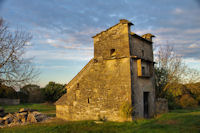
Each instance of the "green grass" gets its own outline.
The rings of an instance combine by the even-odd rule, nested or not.
[[[38,111],[46,114],[55,116],[55,105],[47,104],[22,104],[18,105],[3,105],[1,106],[0,104],[0,107],[3,107],[5,111],[5,112],[9,112],[13,113],[14,112],[18,112],[20,108],[29,108],[38,110]]]
[[[152,119],[142,119],[131,122],[125,122],[121,123],[117,122],[105,122],[101,124],[97,124],[93,121],[87,121],[69,122],[57,119],[53,120],[52,122],[46,123],[40,123],[21,126],[9,128],[6,128],[0,129],[0,133],[63,133],[116,133],[200,133],[200,107],[193,109],[182,109],[170,111],[169,113],[158,116],[156,118]]]

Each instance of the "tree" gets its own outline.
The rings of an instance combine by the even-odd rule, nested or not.
[[[185,65],[183,61],[181,56],[177,55],[175,51],[174,52],[173,47],[167,46],[161,46],[163,47],[159,47],[156,55],[155,60],[157,64],[155,66],[156,89],[156,96],[159,97],[167,98],[169,102],[174,102],[181,99],[183,95],[189,94],[194,97],[192,94],[195,94],[195,97],[198,97],[200,93],[200,89],[198,85],[194,83],[199,82],[200,76],[200,72],[194,69],[192,69]]]
[[[156,67],[155,75],[156,73],[156,90],[160,93],[166,92],[166,91],[171,93],[172,95],[176,96],[181,95],[180,84],[183,80],[184,74],[185,74],[186,66],[183,62],[182,59],[182,57],[177,55],[175,51],[174,52],[173,47],[167,46],[161,46],[163,47],[159,47],[158,50],[157,55],[155,59],[157,64],[156,63],[155,69]]]
[[[163,98],[166,96],[166,92],[164,90],[163,92],[163,87],[164,89],[168,81],[168,77],[167,74],[168,76],[167,70],[166,70],[163,68],[155,67],[155,77],[156,83],[155,81],[156,93],[156,97]]]
[[[40,86],[32,84],[28,84],[24,86],[23,86],[18,93],[19,95],[20,101],[24,103],[28,102],[31,103],[36,103],[43,102],[44,98],[42,91],[42,88],[41,90]]]
[[[0,85],[0,98],[4,98],[17,99],[18,97],[17,92],[15,91],[16,90],[11,87],[1,84]]]
[[[54,82],[50,82],[45,86],[44,91],[45,99],[49,102],[54,102],[59,99],[62,95],[66,93],[66,89],[65,88],[64,89],[65,85],[59,84]]]
[[[4,20],[0,18],[0,84],[3,84],[11,86],[15,86],[17,85],[24,84],[33,80],[38,74],[34,68],[31,62],[31,59],[24,58],[24,53],[25,55],[26,48],[31,39],[32,38],[30,34],[19,30],[14,32],[11,32],[8,27]]]
[[[24,94],[29,95],[29,93],[34,92],[32,91],[40,89],[40,86],[32,84],[27,84],[29,85],[26,85],[21,88],[20,87],[20,92],[23,92]]]

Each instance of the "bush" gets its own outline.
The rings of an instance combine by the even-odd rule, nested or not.
[[[200,95],[198,96],[196,96],[196,101],[197,99],[199,106],[200,104]]]
[[[28,85],[23,86],[18,93],[19,99],[20,97],[20,102],[25,103],[32,102],[30,103],[35,103],[36,102],[38,98],[42,97],[41,94],[36,95],[33,99],[32,97],[33,100],[30,101],[30,99],[32,96],[33,95],[34,95],[36,91],[41,91],[40,86],[32,84],[28,84]]]
[[[45,100],[49,102],[54,102],[58,100],[62,95],[66,93],[65,85],[60,84],[53,82],[49,82],[45,87],[43,90],[44,96],[45,96]]]
[[[194,99],[191,95],[187,94],[183,95],[180,99],[180,103],[181,107],[186,108],[192,107],[196,107],[198,105],[198,101]]]
[[[20,91],[18,92],[17,92],[19,100],[20,98],[20,103],[27,103],[28,101],[28,95]]]
[[[14,99],[18,98],[17,93],[14,88],[1,84],[0,85],[0,98],[7,98]]]
[[[133,108],[132,105],[127,102],[126,102],[122,104],[120,108],[120,112],[122,117],[126,119],[127,119],[132,116],[133,112]]]
[[[180,103],[179,97],[174,97],[173,95],[169,94],[168,95],[167,93],[166,98],[168,101],[168,107],[170,110],[175,109],[181,109],[182,107],[181,108],[179,101]]]

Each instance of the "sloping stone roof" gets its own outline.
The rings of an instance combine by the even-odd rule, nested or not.
[[[65,86],[66,89],[69,88],[78,82],[81,77],[84,73],[85,72],[90,68],[93,63],[94,58],[90,60],[81,70],[69,83]],[[54,103],[56,105],[66,105],[67,103],[67,105],[71,104],[72,100],[71,103],[69,99],[68,101],[67,98],[68,89],[66,94],[65,94]]]
[[[127,24],[132,25],[134,24],[129,21],[125,19],[121,19],[119,23],[118,23],[103,31],[99,33],[92,37],[93,38],[94,38],[99,35],[102,34],[102,33],[107,31],[111,29],[121,23],[123,24]]]

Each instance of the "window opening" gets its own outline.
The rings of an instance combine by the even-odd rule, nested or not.
[[[145,67],[143,65],[142,70],[142,74],[144,77],[145,73]]]
[[[148,99],[149,95],[149,92],[145,92],[143,93],[143,97],[144,111],[144,118],[148,118],[149,116],[149,103]]]
[[[79,83],[77,83],[77,88],[79,88]]]
[[[144,50],[142,50],[142,57],[144,57]]]
[[[116,56],[116,52],[115,49],[111,49],[110,51],[110,55],[113,57],[114,56]]]

